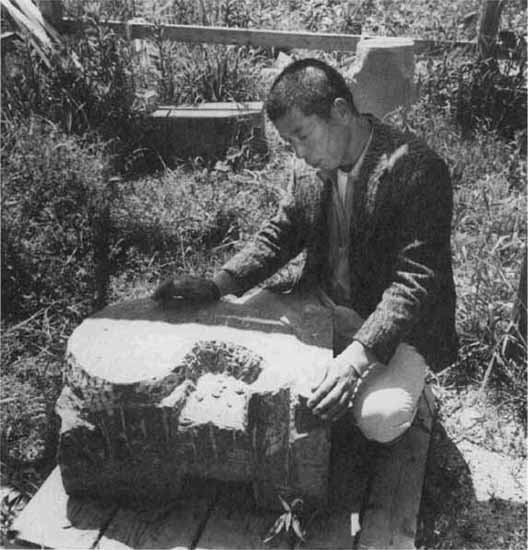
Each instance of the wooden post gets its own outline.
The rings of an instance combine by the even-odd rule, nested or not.
[[[495,57],[496,51],[496,41],[503,4],[503,0],[482,0],[481,11],[479,25],[478,46],[480,59],[485,60]]]

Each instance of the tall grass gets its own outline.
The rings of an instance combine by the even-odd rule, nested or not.
[[[2,77],[2,120],[14,122],[36,115],[60,125],[65,132],[81,135],[90,132],[98,132],[103,138],[126,139],[134,115],[132,109],[135,98],[134,75],[130,49],[128,43],[103,26],[96,19],[89,19],[83,28],[83,32],[65,39],[59,51],[51,57],[49,67],[42,63],[29,42],[20,44],[10,60],[9,69]]]
[[[254,101],[262,98],[262,88],[260,84],[260,73],[265,61],[264,56],[252,48],[216,45],[187,45],[163,40],[161,32],[155,35],[155,49],[152,54],[154,83],[159,93],[159,102],[163,104],[194,104],[204,102],[227,101]]]
[[[110,253],[109,228],[102,213],[107,212],[112,199],[108,192],[107,174],[109,163],[100,145],[66,134],[55,125],[37,118],[32,118],[12,126],[5,125],[1,154],[2,168],[2,223],[1,240],[2,270],[2,374],[1,399],[9,405],[0,407],[1,439],[0,449],[2,461],[15,468],[26,463],[39,463],[52,458],[56,437],[56,425],[53,409],[61,384],[61,366],[66,340],[74,326],[95,307],[103,301],[108,281],[101,272],[102,262]]]

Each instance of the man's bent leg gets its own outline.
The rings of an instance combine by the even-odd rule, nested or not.
[[[351,408],[357,425],[366,438],[381,443],[390,443],[402,435],[411,425],[415,415],[420,396],[424,388],[426,365],[424,358],[410,345],[404,343],[399,345],[388,365],[376,365],[366,376],[359,389]]]

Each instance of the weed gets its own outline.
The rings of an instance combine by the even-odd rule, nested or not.
[[[278,496],[284,511],[277,519],[262,542],[269,543],[276,537],[283,534],[293,539],[294,544],[296,541],[305,542],[305,533],[301,526],[300,516],[304,505],[303,500],[298,498],[293,499],[291,503],[286,502],[279,494]]]
[[[518,133],[526,134],[526,94],[525,57],[511,57],[505,61],[497,62],[488,60],[476,62],[470,57],[462,55],[458,50],[445,54],[441,61],[429,61],[428,77],[420,83],[423,95],[429,103],[446,109],[461,130],[464,137],[469,137],[473,131],[479,128],[485,128],[489,131],[497,132],[502,137],[508,140],[514,139]],[[522,137],[519,143],[523,143]]]
[[[9,529],[18,512],[23,508],[27,500],[23,494],[15,492],[11,492],[4,495],[0,503],[0,544],[3,548],[12,543],[13,536]]]
[[[96,130],[105,138],[114,138],[121,133],[122,138],[129,128],[132,116],[131,108],[135,98],[131,59],[128,44],[106,28],[95,17],[85,17],[79,32],[65,39],[62,48],[51,57],[50,68],[43,65],[28,42],[18,47],[18,55],[10,75],[2,82],[2,120],[18,121],[37,114],[60,125],[63,130],[69,133],[81,134]]]
[[[16,322],[44,308],[71,305],[79,301],[89,303],[100,289],[94,288],[94,261],[101,259],[102,248],[109,246],[103,242],[109,229],[103,223],[104,211],[111,199],[108,194],[108,159],[101,151],[101,146],[84,144],[75,138],[64,134],[56,127],[35,118],[26,123],[9,129],[7,139],[2,151],[2,315],[5,321]]]
[[[164,40],[161,27],[157,27],[154,37],[155,52],[152,56],[155,70],[154,75],[157,80],[158,91],[161,103],[184,104],[192,104],[210,101],[240,101],[257,100],[261,97],[260,80],[260,73],[264,60],[261,54],[251,48],[216,45],[187,45]]]

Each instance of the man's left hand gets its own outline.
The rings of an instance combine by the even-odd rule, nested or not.
[[[313,393],[307,404],[313,411],[313,412],[324,420],[336,420],[346,412],[357,383],[359,382],[359,376],[352,365],[338,357],[336,357],[326,365],[326,370],[324,378],[316,388],[313,388]]]
[[[361,376],[376,360],[373,354],[358,341],[354,341],[345,351],[327,363],[324,377],[320,383],[312,389],[313,393],[307,403],[314,413],[324,420],[336,420],[346,412],[357,385],[361,381]]]

